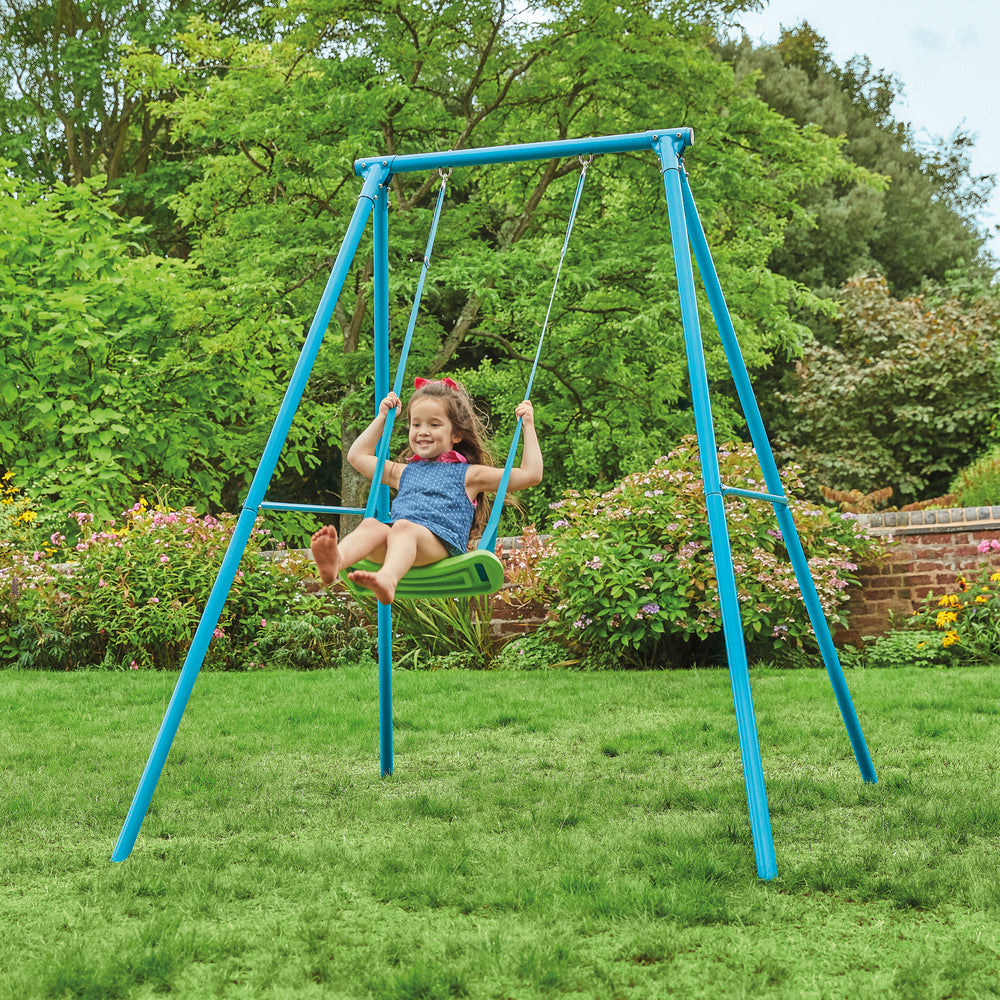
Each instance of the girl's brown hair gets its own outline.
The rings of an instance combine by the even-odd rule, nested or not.
[[[414,402],[424,398],[433,398],[442,404],[456,434],[461,438],[454,446],[454,450],[462,454],[470,464],[496,466],[495,457],[489,445],[485,425],[468,391],[462,385],[449,381],[426,381],[411,395],[407,405],[407,417]],[[477,495],[472,528],[473,535],[481,534],[489,518],[490,504],[483,492]],[[413,454],[408,447],[402,456],[405,460]]]

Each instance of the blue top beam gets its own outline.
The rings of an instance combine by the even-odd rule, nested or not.
[[[589,137],[585,138],[406,155],[369,156],[355,161],[355,172],[361,177],[373,164],[380,163],[391,174],[487,164],[518,162],[576,156],[651,150],[662,137],[669,136],[678,152],[693,144],[693,129],[683,127],[601,137]]]

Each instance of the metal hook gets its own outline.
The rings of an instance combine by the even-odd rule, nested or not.
[[[453,168],[448,166],[446,173],[443,168],[439,168],[438,172],[440,176],[443,180],[447,180],[451,176]]]
[[[585,157],[583,154],[578,157],[584,171],[586,170],[589,165],[593,162],[594,158],[594,154],[590,154]]]

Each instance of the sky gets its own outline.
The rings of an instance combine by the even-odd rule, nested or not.
[[[793,27],[805,19],[827,42],[832,59],[841,66],[854,54],[868,55],[874,68],[892,73],[902,81],[904,91],[892,110],[897,120],[912,123],[917,139],[951,135],[958,126],[978,136],[971,158],[974,174],[1000,174],[1000,56],[996,46],[1000,33],[1000,4],[993,0],[950,0],[944,3],[927,0],[770,0],[764,13],[739,17],[747,36],[756,43],[777,42],[781,26]],[[981,226],[992,230],[1000,224],[1000,193],[995,192],[981,219]],[[992,236],[993,253],[1000,251],[1000,236]]]

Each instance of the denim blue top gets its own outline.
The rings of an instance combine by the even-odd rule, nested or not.
[[[415,460],[406,465],[401,474],[398,493],[392,504],[390,523],[405,519],[425,526],[441,540],[452,555],[464,553],[467,549],[474,513],[472,504],[465,491],[465,478],[468,465],[461,463]]]

